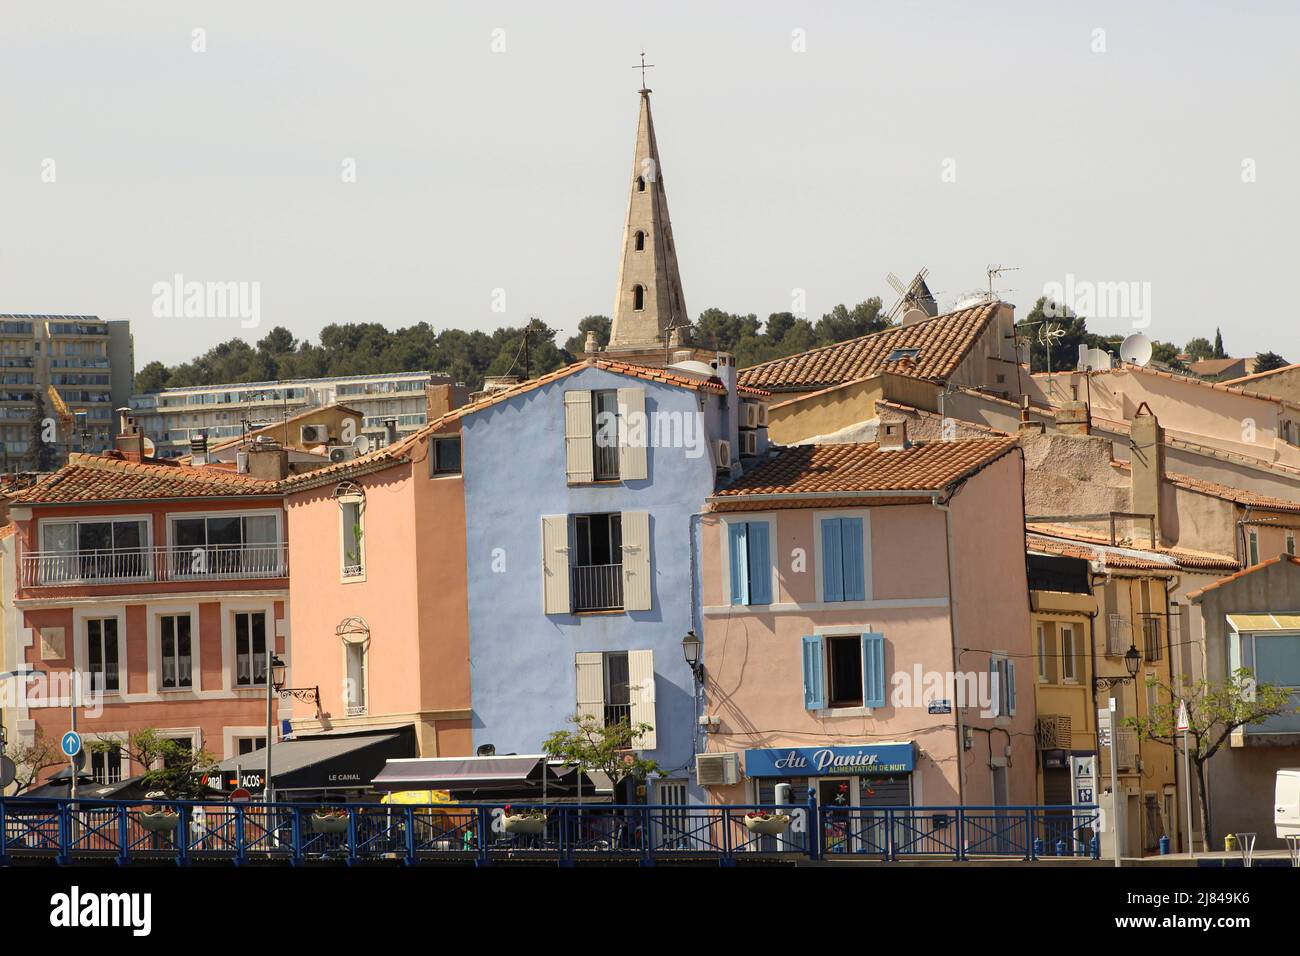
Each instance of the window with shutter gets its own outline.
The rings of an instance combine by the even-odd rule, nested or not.
[[[585,652],[576,654],[576,697],[577,713],[581,716],[591,716],[604,723],[604,654]]]
[[[886,680],[884,654],[884,635],[877,633],[870,633],[862,636],[861,640],[863,699],[863,706],[874,708],[886,706]]]
[[[766,605],[772,603],[772,576],[770,542],[770,524],[766,521],[730,522],[727,526],[727,537],[730,585],[731,605]]]
[[[826,705],[823,639],[819,636],[806,636],[802,638],[804,705],[807,710],[824,709]]]
[[[594,468],[593,453],[593,418],[591,392],[584,390],[572,390],[564,392],[565,420],[566,462],[567,482],[572,483],[590,483],[593,479]]]
[[[648,424],[645,411],[645,388],[619,388],[617,392],[619,424],[619,444],[618,475],[623,481],[647,479],[648,474],[647,466]]]
[[[542,541],[544,614],[566,614],[570,612],[569,552],[569,520],[567,515],[542,516]]]
[[[639,750],[651,750],[657,748],[656,713],[656,685],[652,650],[632,650],[627,652],[632,725],[646,724],[651,728],[643,733],[634,743]]]
[[[651,544],[648,512],[622,512],[622,547],[623,609],[628,610],[650,610],[652,605]]]
[[[822,600],[826,602],[860,601],[866,599],[865,524],[863,517],[831,517],[820,519]]]

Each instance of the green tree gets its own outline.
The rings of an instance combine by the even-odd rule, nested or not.
[[[1212,357],[1218,359],[1224,358],[1228,357],[1227,353],[1224,348],[1223,340],[1221,330],[1216,327],[1216,332],[1213,347],[1213,352]]]
[[[882,303],[879,297],[871,297],[849,309],[842,304],[836,306],[816,323],[814,329],[819,345],[831,344],[881,331],[889,327],[889,323],[882,311]]]
[[[1225,682],[1212,684],[1203,679],[1191,682],[1182,688],[1181,699],[1186,702],[1189,720],[1189,757],[1198,782],[1203,833],[1206,847],[1212,845],[1211,817],[1205,780],[1205,766],[1237,729],[1283,714],[1300,712],[1291,699],[1292,689],[1255,683],[1251,670],[1238,669]],[[1146,682],[1148,688],[1159,690],[1158,703],[1144,716],[1124,718],[1123,723],[1135,729],[1145,738],[1178,750],[1182,745],[1182,733],[1176,729],[1180,696],[1177,688],[1152,674]]]
[[[205,749],[195,750],[177,740],[162,736],[155,728],[144,728],[130,733],[126,739],[106,737],[89,742],[91,752],[106,753],[117,751],[125,754],[134,762],[149,769],[142,775],[141,782],[147,789],[160,791],[169,799],[201,799],[209,795],[208,789],[201,781],[201,775],[213,769],[218,761]]]
[[[1214,353],[1214,347],[1210,341],[1204,337],[1197,337],[1190,340],[1185,346],[1184,351],[1193,361],[1200,361],[1212,357]]]
[[[1276,353],[1271,351],[1266,351],[1257,354],[1254,369],[1255,373],[1270,371],[1287,366],[1289,364],[1283,357]]]
[[[1077,366],[1079,345],[1093,346],[1097,339],[1088,333],[1085,319],[1066,307],[1042,295],[1024,319],[1016,323],[1017,334],[1030,344],[1030,369],[1037,372],[1070,370]]]
[[[169,370],[161,361],[151,361],[135,374],[133,388],[136,393],[155,393],[167,387],[170,374]]]
[[[567,718],[574,728],[558,730],[547,736],[542,749],[549,756],[586,772],[595,771],[605,774],[616,787],[626,779],[645,779],[660,769],[656,761],[640,757],[634,749],[641,738],[652,729],[651,725],[643,723],[633,725],[627,718],[609,726],[598,716],[591,714],[575,714]]]
[[[34,786],[41,772],[52,767],[56,767],[67,763],[67,759],[62,753],[58,741],[49,737],[38,727],[30,743],[8,744],[3,753],[13,761],[17,768],[18,774],[14,781],[15,791],[13,795],[20,795]]]

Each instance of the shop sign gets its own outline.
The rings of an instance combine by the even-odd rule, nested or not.
[[[776,749],[752,749],[745,751],[745,772],[748,777],[797,777],[880,775],[910,773],[914,768],[914,749],[911,742],[860,747],[835,746]]]

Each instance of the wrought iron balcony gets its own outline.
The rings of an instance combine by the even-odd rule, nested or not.
[[[21,559],[22,587],[51,587],[103,585],[176,581],[266,579],[287,577],[288,554],[286,544],[275,543],[255,545],[217,545],[190,547],[179,546],[105,550],[24,552]]]
[[[612,564],[576,566],[571,568],[571,605],[574,612],[612,610],[621,610],[623,606],[623,584],[622,563]]]

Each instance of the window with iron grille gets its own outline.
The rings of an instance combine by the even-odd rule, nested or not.
[[[577,515],[572,518],[571,605],[575,612],[623,609],[622,518],[620,513]]]
[[[1142,623],[1144,647],[1144,658],[1148,663],[1162,660],[1162,617],[1154,614],[1148,614],[1143,617]]]

